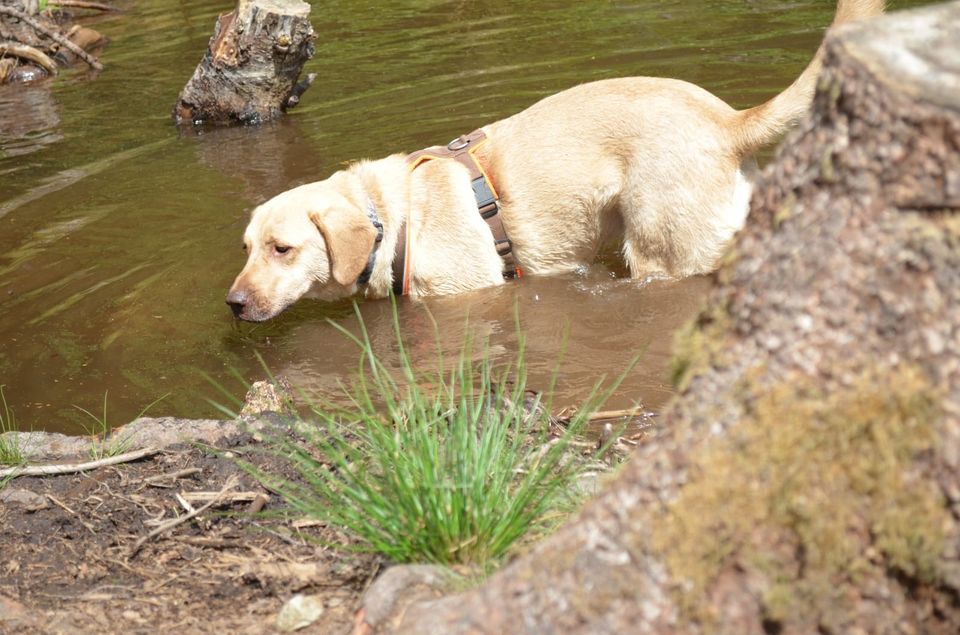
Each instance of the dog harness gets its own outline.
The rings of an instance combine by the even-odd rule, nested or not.
[[[444,146],[435,146],[409,154],[407,159],[411,172],[424,163],[431,160],[450,159],[457,161],[466,167],[470,173],[472,190],[477,204],[478,212],[487,224],[493,236],[496,250],[504,263],[503,277],[509,279],[523,275],[512,251],[512,243],[507,236],[500,215],[499,197],[491,179],[474,153],[487,139],[485,133],[479,129],[469,134],[460,136]],[[404,221],[399,228],[397,245],[391,267],[393,282],[392,289],[395,295],[408,295],[413,258],[411,257],[409,225]],[[367,284],[372,273],[377,251],[383,237],[383,228],[372,202],[368,200],[366,214],[377,231],[374,248],[370,255],[366,266],[358,279],[358,284]]]
[[[512,248],[512,244],[507,236],[500,214],[499,197],[491,179],[475,155],[476,150],[487,140],[485,133],[479,129],[467,135],[463,135],[453,140],[444,146],[433,146],[408,155],[407,160],[411,172],[429,160],[452,159],[464,165],[470,173],[471,184],[479,213],[488,225],[493,236],[495,249],[504,262],[503,276],[508,279],[522,276],[522,272],[516,261]],[[409,227],[404,223],[400,231],[404,238],[403,242],[398,240],[398,247],[393,263],[393,290],[396,295],[408,295],[412,255],[410,249]]]

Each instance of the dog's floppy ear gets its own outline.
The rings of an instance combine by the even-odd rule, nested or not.
[[[333,278],[339,285],[347,286],[355,282],[365,268],[376,241],[377,231],[364,213],[352,205],[348,205],[324,211],[308,211],[309,217],[324,237],[330,258]]]

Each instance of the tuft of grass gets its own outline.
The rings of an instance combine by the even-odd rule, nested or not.
[[[87,436],[91,437],[91,445],[89,451],[89,455],[92,460],[98,460],[115,456],[122,454],[129,450],[132,438],[128,436],[123,436],[115,438],[111,435],[112,427],[108,422],[107,413],[108,391],[105,390],[102,409],[102,415],[98,416],[83,407],[74,405],[76,409],[84,413],[92,420],[91,424],[82,426]],[[167,397],[170,393],[166,393],[143,408],[133,420],[143,417],[149,409]]]
[[[349,388],[342,387],[347,406],[328,403],[311,408],[318,421],[299,425],[302,441],[274,440],[274,451],[288,458],[305,484],[291,482],[245,464],[248,471],[286,499],[297,512],[344,529],[361,543],[359,549],[379,552],[395,562],[421,562],[491,566],[529,532],[547,532],[571,507],[570,498],[584,495],[577,482],[595,463],[586,460],[572,443],[583,430],[588,417],[619,382],[600,394],[599,384],[564,432],[551,435],[549,419],[540,400],[527,391],[522,336],[515,359],[504,367],[495,369],[488,350],[468,342],[447,370],[438,351],[436,370],[418,370],[404,346],[394,305],[394,326],[400,366],[393,371],[377,358],[362,319],[359,338],[333,324],[357,344],[361,352],[358,377]]]
[[[16,432],[17,428],[13,411],[7,404],[3,391],[4,385],[0,385],[0,405],[2,405],[2,412],[0,412],[0,465],[17,466],[24,464],[26,459],[20,444],[19,437],[15,434],[3,436],[8,432]]]

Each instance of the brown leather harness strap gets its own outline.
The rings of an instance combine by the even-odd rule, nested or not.
[[[513,254],[511,242],[507,236],[500,214],[499,197],[491,180],[474,153],[487,138],[484,132],[478,129],[467,135],[460,136],[444,146],[435,146],[412,153],[407,158],[411,171],[429,160],[452,159],[464,165],[469,171],[474,195],[477,202],[478,211],[487,224],[493,236],[496,250],[504,263],[503,277],[508,278],[520,277],[522,273]],[[408,290],[408,256],[405,247],[394,259],[394,291],[401,290],[398,294],[406,294]],[[401,271],[403,276],[398,286],[397,275]]]

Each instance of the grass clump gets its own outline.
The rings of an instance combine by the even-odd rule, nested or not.
[[[0,465],[17,466],[24,464],[26,459],[17,434],[4,434],[17,431],[14,414],[7,404],[3,390],[4,386],[0,384],[0,405],[3,409],[0,413]]]
[[[589,407],[582,407],[564,433],[551,435],[549,422],[539,398],[527,391],[522,347],[508,367],[495,370],[488,351],[467,343],[447,370],[438,352],[436,370],[423,373],[416,368],[395,325],[400,364],[393,371],[377,358],[363,323],[359,338],[341,329],[362,350],[358,378],[344,393],[349,405],[345,407],[329,403],[311,408],[318,422],[300,426],[304,442],[280,441],[278,451],[288,456],[305,485],[283,480],[247,467],[301,513],[342,528],[359,541],[361,549],[379,552],[396,562],[427,562],[441,564],[492,565],[531,530],[545,531],[571,508],[570,500],[579,490],[578,479],[591,465],[570,445],[600,400],[592,397]]]

